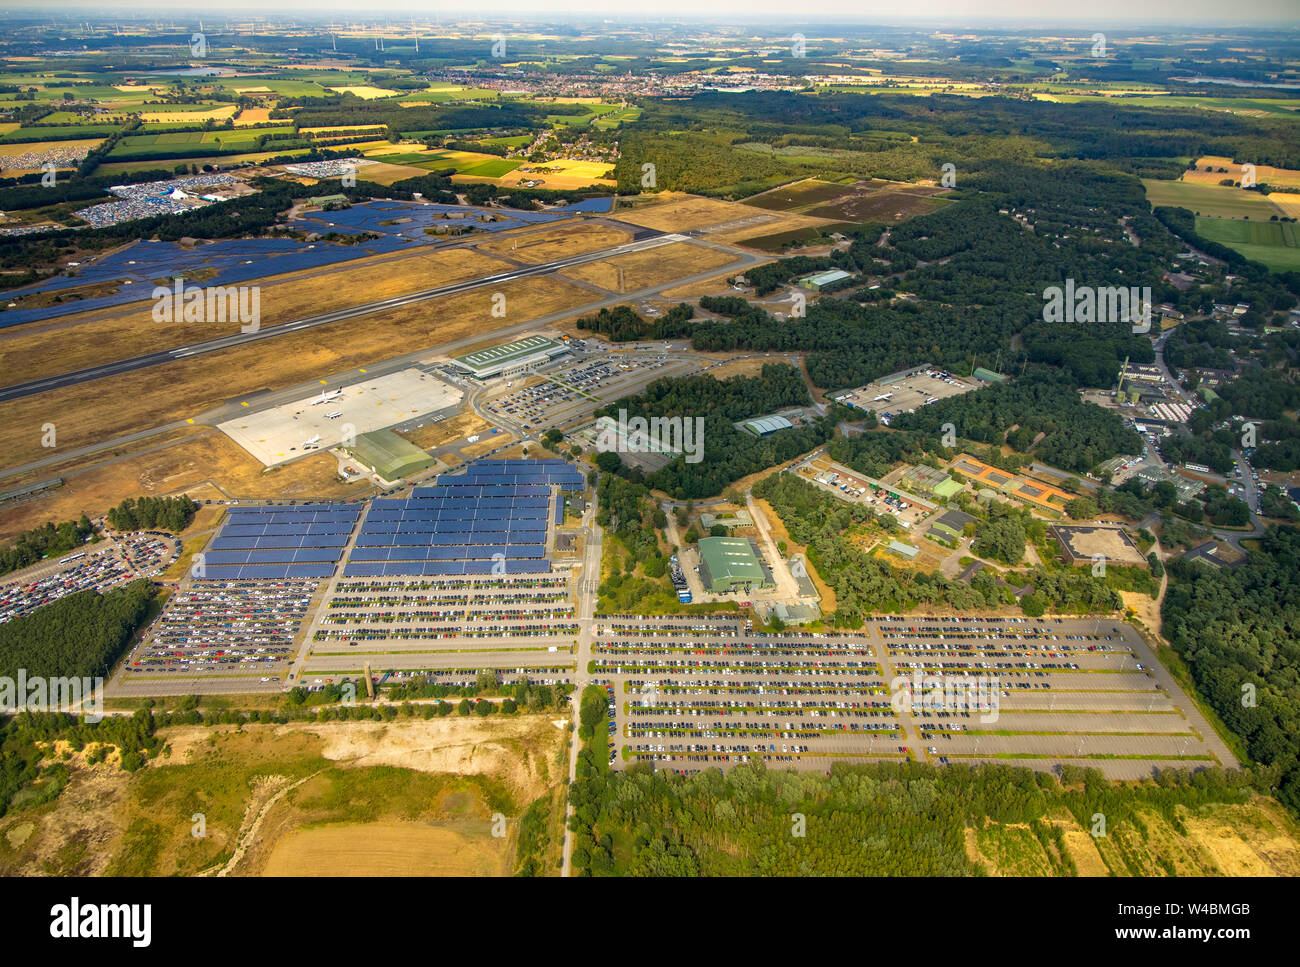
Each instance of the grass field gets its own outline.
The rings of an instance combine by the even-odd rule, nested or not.
[[[631,241],[631,233],[596,222],[572,222],[547,230],[518,232],[490,239],[476,246],[476,250],[533,264],[553,261],[570,256],[626,244]]]
[[[408,253],[379,255],[331,267],[314,268],[260,280],[261,325],[267,327],[322,312],[409,293],[481,276],[507,267],[504,262],[473,250],[456,248],[433,250],[421,248]],[[140,302],[0,331],[0,366],[29,378],[82,368],[100,362],[131,357],[169,345],[182,346],[195,340],[196,326],[179,324],[161,327],[152,320],[152,302]],[[238,321],[202,325],[203,338],[213,338],[238,331]],[[53,332],[59,332],[61,351],[56,357],[42,350]]]
[[[736,261],[731,255],[717,250],[687,243],[679,242],[645,251],[617,256],[611,259],[587,263],[562,270],[559,274],[564,277],[587,282],[613,292],[624,293],[633,292],[679,278],[708,271]]]
[[[346,85],[348,86],[331,87],[327,89],[339,93],[348,93],[366,100],[387,98],[397,96],[400,92],[394,90],[366,85]]]
[[[9,157],[31,153],[70,149],[71,150],[91,150],[103,142],[104,138],[100,137],[85,139],[52,140],[30,143],[16,143],[10,142],[0,143],[0,157]]]
[[[1196,217],[1196,232],[1206,238],[1218,242],[1240,252],[1248,258],[1261,263],[1276,271],[1300,270],[1300,230],[1296,223]]]
[[[1242,176],[1242,166],[1226,156],[1203,156],[1195,160],[1195,170],[1190,169],[1184,172],[1180,179],[1185,182],[1218,186],[1220,180],[1231,177],[1234,181],[1240,181]],[[1263,165],[1255,165],[1255,183],[1276,186],[1300,187],[1300,171]],[[1227,173],[1218,172],[1218,168],[1227,168]],[[1205,171],[1205,167],[1212,167],[1214,171]]]
[[[573,189],[586,187],[593,184],[612,186],[616,183],[609,177],[613,170],[613,165],[600,162],[573,160],[558,160],[520,166],[501,179],[502,186],[513,186],[524,180],[540,180],[543,187],[555,189]]]
[[[369,492],[365,484],[344,484],[337,479],[337,460],[327,453],[314,454],[266,473],[263,465],[218,430],[196,426],[70,463],[75,472],[56,467],[22,479],[5,479],[5,489],[25,481],[63,474],[65,484],[30,501],[9,505],[0,510],[0,540],[10,539],[44,521],[76,519],[83,511],[94,517],[132,496],[158,496],[187,493],[196,499],[340,499]],[[90,469],[74,470],[78,463]]]
[[[1169,206],[1182,207],[1202,216],[1220,218],[1247,218],[1267,221],[1270,216],[1281,212],[1259,193],[1225,186],[1196,184],[1182,181],[1165,181],[1142,179],[1150,203],[1154,206]]]

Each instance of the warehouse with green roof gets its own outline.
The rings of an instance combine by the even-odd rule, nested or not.
[[[772,587],[774,583],[762,563],[757,548],[752,540],[726,537],[701,538],[697,545],[701,563],[701,580],[707,590],[719,594],[737,590]]]

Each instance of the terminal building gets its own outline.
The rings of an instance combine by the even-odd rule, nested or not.
[[[511,342],[456,357],[451,361],[459,368],[480,380],[498,377],[510,377],[533,370],[567,353],[569,349],[560,342],[538,335],[533,335]]]
[[[711,537],[702,539],[697,543],[701,565],[700,577],[706,589],[713,593],[726,593],[737,590],[743,591],[774,586],[774,582],[763,565],[757,548],[752,540],[737,538]]]

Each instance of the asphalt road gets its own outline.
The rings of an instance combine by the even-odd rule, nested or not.
[[[577,265],[650,249],[686,239],[680,235],[657,233],[652,237],[618,246],[536,265],[518,267],[491,275],[308,317],[251,332],[240,332],[200,342],[10,386],[0,390],[0,403],[85,382],[226,349],[454,294],[546,274]]]

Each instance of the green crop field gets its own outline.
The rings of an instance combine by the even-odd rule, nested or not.
[[[1186,182],[1143,179],[1148,199],[1153,206],[1168,206],[1181,207],[1192,211],[1198,215],[1215,218],[1245,218],[1267,220],[1271,215],[1281,214],[1280,210],[1259,193],[1225,186],[1196,184]]]
[[[523,163],[519,160],[495,159],[457,168],[459,174],[479,177],[498,178],[516,169]]]
[[[1197,217],[1196,222],[1197,233],[1210,240],[1217,242],[1240,252],[1248,258],[1261,263],[1276,271],[1300,270],[1300,226],[1292,222],[1254,221],[1218,218]]]

